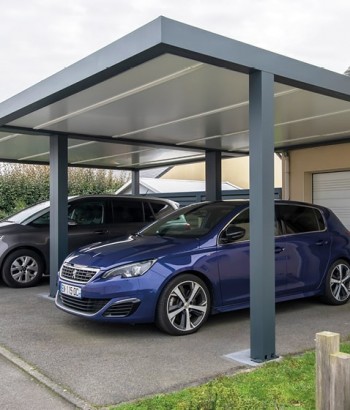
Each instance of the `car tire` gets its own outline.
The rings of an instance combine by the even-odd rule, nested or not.
[[[210,296],[208,288],[204,282],[194,274],[184,274],[175,278],[166,285],[160,296],[157,307],[156,316],[156,325],[163,331],[172,335],[187,335],[195,332],[204,324],[208,317],[210,312]]]
[[[343,260],[339,260],[332,264],[327,273],[325,281],[325,290],[323,298],[326,303],[333,305],[341,305],[347,303],[350,298],[350,265],[347,261]]]
[[[29,249],[19,249],[11,253],[5,260],[2,269],[2,278],[5,284],[14,288],[24,288],[34,286],[41,280],[43,273],[43,266],[42,258],[35,252]]]

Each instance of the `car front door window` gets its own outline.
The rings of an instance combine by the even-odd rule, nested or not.
[[[250,228],[249,209],[246,209],[234,218],[229,225],[225,228],[220,236],[217,253],[223,302],[224,305],[245,304],[249,301],[250,285],[249,265],[250,263]],[[278,296],[283,292],[286,281],[286,256],[278,250],[283,250],[284,237],[278,236],[280,234],[279,223],[276,218],[275,223],[275,232],[276,236],[275,243],[275,273],[276,295]],[[244,230],[243,235],[236,240],[228,241],[229,236],[229,232],[235,230]]]
[[[78,225],[98,225],[104,223],[104,207],[102,203],[94,202],[89,203],[83,203],[76,206],[71,207],[68,212],[68,219],[75,222]]]
[[[109,227],[107,223],[108,218],[106,211],[107,208],[105,200],[99,200],[91,201],[87,201],[71,202],[68,207],[68,219],[69,241],[69,250],[73,250],[79,247],[95,242],[108,240],[110,236]]]

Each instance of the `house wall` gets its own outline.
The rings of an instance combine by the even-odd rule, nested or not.
[[[350,170],[350,144],[337,144],[327,146],[295,150],[288,153],[288,158],[284,158],[282,166],[288,168],[287,163],[289,160],[289,190],[287,179],[283,179],[283,197],[287,199],[299,200],[308,202],[312,202],[312,177],[313,173],[341,171],[346,171]],[[289,199],[288,196],[288,189],[289,191]]]
[[[245,189],[249,188],[249,157],[239,157],[241,158],[224,159],[222,162],[222,181],[227,181],[241,188]],[[163,176],[164,178],[177,179],[182,179],[205,180],[205,164],[203,163],[180,165],[174,167]],[[275,187],[282,187],[282,163],[280,158],[275,154]]]

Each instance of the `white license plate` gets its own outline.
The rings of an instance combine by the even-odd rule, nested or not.
[[[69,285],[62,283],[61,284],[61,289],[60,289],[62,294],[69,295],[77,298],[81,298],[81,288],[74,286]]]

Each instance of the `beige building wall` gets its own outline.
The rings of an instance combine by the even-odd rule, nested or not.
[[[282,168],[284,169],[283,182],[283,192],[284,198],[309,202],[312,202],[312,175],[316,173],[340,171],[345,171],[350,170],[350,144],[339,144],[327,146],[290,151],[287,158],[284,158]]]
[[[224,159],[222,162],[222,181],[231,183],[245,189],[249,188],[249,157],[239,157],[241,158]],[[181,165],[173,167],[170,171],[163,175],[164,178],[176,179],[199,180],[205,180],[205,162],[200,163]],[[279,157],[275,154],[275,187],[282,187],[282,163]]]

